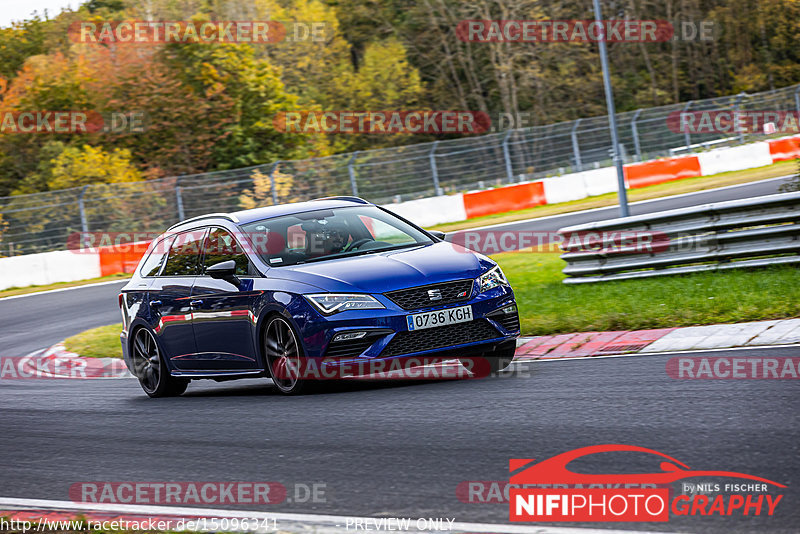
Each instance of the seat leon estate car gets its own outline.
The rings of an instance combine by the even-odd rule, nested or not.
[[[283,394],[297,394],[329,377],[335,379],[396,370],[404,371],[446,360],[459,360],[473,374],[497,372],[510,364],[520,330],[515,296],[500,268],[491,259],[444,240],[444,234],[426,231],[381,207],[355,197],[336,197],[236,212],[195,217],[175,225],[153,241],[118,297],[124,323],[121,339],[125,363],[151,398],[182,394],[191,380],[269,377]]]

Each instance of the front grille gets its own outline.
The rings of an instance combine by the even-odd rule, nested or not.
[[[403,331],[396,334],[382,352],[381,356],[394,356],[476,342],[501,337],[500,332],[486,320],[474,321],[415,331]]]
[[[459,280],[461,281],[439,283],[407,289],[393,291],[384,294],[404,310],[413,310],[448,304],[468,300],[472,294],[473,288],[473,280]],[[429,291],[439,290],[438,291],[442,298],[437,300],[432,300]]]

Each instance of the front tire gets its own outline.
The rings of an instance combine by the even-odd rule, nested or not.
[[[185,392],[188,386],[189,380],[175,378],[171,376],[165,360],[159,349],[153,334],[147,328],[140,328],[135,334],[132,346],[132,359],[135,375],[138,379],[141,387],[149,397],[154,398],[173,396],[178,396]]]
[[[267,366],[267,370],[275,385],[282,394],[289,395],[297,395],[310,390],[309,381],[301,378],[303,366],[303,352],[294,331],[289,323],[282,316],[275,316],[269,320],[264,331],[264,353]]]

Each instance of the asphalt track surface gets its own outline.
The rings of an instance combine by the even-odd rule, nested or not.
[[[81,481],[277,481],[287,487],[291,498],[295,484],[324,484],[326,502],[243,506],[249,510],[370,516],[455,518],[459,521],[507,523],[509,505],[461,502],[455,492],[462,481],[507,481],[509,458],[544,459],[578,447],[608,443],[634,444],[659,450],[699,470],[731,470],[759,476],[789,485],[773,517],[673,517],[669,523],[604,524],[610,528],[691,532],[796,532],[800,519],[799,380],[674,380],[665,373],[666,355],[525,363],[512,376],[475,380],[337,385],[332,391],[299,397],[283,397],[267,379],[222,383],[194,382],[183,397],[154,400],[145,397],[135,380],[37,380],[0,382],[0,448],[3,452],[2,497],[69,500],[69,486]],[[659,457],[609,455],[579,466],[587,472],[608,473],[658,472]],[[800,348],[746,350],[748,356],[800,356]],[[743,355],[728,351],[709,355]]]
[[[800,380],[673,380],[664,371],[669,354],[521,364],[511,376],[477,380],[424,382],[339,384],[320,394],[290,398],[280,396],[267,379],[221,383],[196,381],[181,398],[150,400],[133,380],[0,380],[0,450],[4,451],[0,483],[2,497],[69,500],[69,486],[81,481],[278,481],[288,488],[291,499],[295,484],[325,484],[325,502],[285,502],[268,506],[242,506],[265,511],[399,517],[451,517],[460,521],[506,523],[508,505],[462,502],[455,493],[462,481],[507,481],[509,458],[544,459],[575,448],[606,443],[636,444],[666,453],[696,469],[740,471],[789,485],[774,517],[673,517],[669,523],[574,525],[687,532],[796,532],[800,519]],[[0,345],[5,356],[20,356],[45,347],[83,329],[119,321],[116,294],[123,282],[0,301]],[[633,205],[633,214],[776,192],[779,182],[766,182]],[[611,454],[582,465],[589,473],[658,472],[658,464],[644,458]],[[616,215],[613,208],[506,226],[544,231]],[[714,356],[800,356],[800,348],[773,348],[709,353]]]

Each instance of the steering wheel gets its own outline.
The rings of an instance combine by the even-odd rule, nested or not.
[[[358,240],[357,240],[350,244],[345,250],[345,252],[348,252],[356,249],[368,242],[369,242],[374,240],[370,238],[363,238]]]

